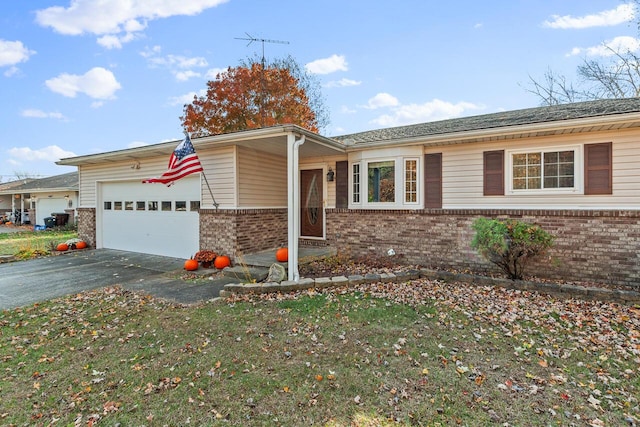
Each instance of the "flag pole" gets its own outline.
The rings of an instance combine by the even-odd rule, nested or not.
[[[205,182],[213,201],[213,206],[214,206],[217,211],[219,206],[219,205],[216,201],[210,186],[205,174],[204,173],[204,169],[202,172],[203,179],[204,177]]]
[[[202,171],[202,176],[204,179],[209,192],[211,196],[213,201],[213,205],[217,211],[219,205],[214,196],[208,181],[204,172],[204,167]],[[191,139],[189,133],[186,129],[183,129],[183,133],[185,134],[185,137]]]

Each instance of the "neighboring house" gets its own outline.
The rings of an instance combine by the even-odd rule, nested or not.
[[[16,203],[12,195],[9,190],[16,187],[28,182],[33,179],[20,179],[10,182],[0,183],[0,217],[4,217],[8,212],[10,213],[15,206]]]
[[[7,212],[16,211],[28,213],[29,222],[34,225],[45,225],[44,218],[50,217],[54,214],[69,214],[69,222],[75,222],[76,216],[76,208],[78,204],[78,171],[40,179],[31,179],[8,188],[0,187],[0,198],[7,198],[11,201],[8,205]],[[26,222],[26,215],[22,220]]]
[[[97,246],[188,258],[201,247],[226,253],[239,260],[243,254],[289,245],[291,279],[297,279],[297,246],[302,245],[330,245],[352,256],[384,257],[391,248],[402,261],[433,267],[497,271],[469,247],[474,234],[471,225],[476,217],[512,217],[539,224],[557,238],[549,256],[531,265],[532,273],[545,278],[607,282],[640,286],[640,98],[596,101],[520,110],[377,130],[329,139],[295,126],[286,125],[195,139],[194,143],[212,192],[199,174],[190,175],[169,188],[159,184],[142,184],[142,179],[161,175],[177,142],[64,159],[58,164],[78,166],[80,174],[79,231],[82,238]]]

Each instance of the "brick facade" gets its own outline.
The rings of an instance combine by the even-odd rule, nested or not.
[[[200,248],[213,250],[219,253],[227,254],[235,261],[239,261],[241,255],[287,246],[288,231],[287,226],[287,209],[242,209],[228,210],[200,209]]]
[[[78,208],[78,237],[87,243],[88,247],[96,247],[96,208]]]
[[[529,264],[527,273],[548,279],[590,281],[634,286],[640,289],[640,211],[506,210],[364,210],[331,209],[327,211],[327,241],[341,252],[354,256],[383,257],[391,247],[402,262],[437,268],[472,269],[479,272],[498,272],[495,267],[480,257],[470,246],[474,234],[471,225],[478,216],[510,218],[538,224],[555,237],[554,245],[547,256]]]

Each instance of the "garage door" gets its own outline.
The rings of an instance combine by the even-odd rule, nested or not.
[[[143,184],[139,181],[101,183],[100,213],[97,226],[101,232],[101,247],[182,258],[189,258],[199,249],[199,216],[197,211],[200,206],[200,176],[183,178],[170,187],[159,184]]]
[[[45,225],[44,218],[51,217],[51,213],[63,213],[66,206],[66,201],[62,198],[39,198],[36,203],[36,218],[30,218],[32,224]]]

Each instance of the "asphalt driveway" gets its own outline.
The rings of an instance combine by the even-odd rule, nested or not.
[[[157,297],[188,304],[215,298],[226,283],[230,283],[233,279],[223,278],[196,284],[187,282],[179,279],[179,273],[183,266],[184,260],[175,258],[106,249],[74,251],[61,255],[23,261],[0,264],[0,309],[9,309],[80,292],[108,286],[119,285],[126,289],[143,291]]]

